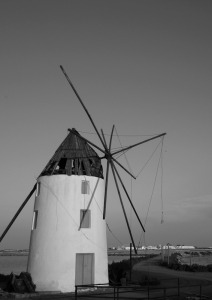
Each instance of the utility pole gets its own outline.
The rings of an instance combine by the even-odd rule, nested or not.
[[[170,247],[169,249],[170,244],[169,243],[167,244],[168,248],[168,259],[167,262],[169,266],[169,261],[170,251]]]
[[[132,243],[130,243],[130,281],[131,283],[132,273]]]

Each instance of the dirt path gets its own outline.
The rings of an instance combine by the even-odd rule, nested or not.
[[[179,271],[166,268],[159,265],[160,259],[160,257],[155,257],[145,261],[142,261],[133,267],[133,271],[139,271],[139,272],[147,274],[148,273],[153,276],[156,275],[164,276],[165,279],[167,277],[184,278],[196,280],[204,280],[208,281],[212,283],[212,272],[191,272]]]
[[[160,257],[156,257],[145,261],[142,261],[134,266],[132,272],[132,279],[140,282],[144,281],[145,277],[147,277],[151,280],[158,279],[160,283],[160,286],[164,286],[168,288],[168,287],[180,285],[181,292],[188,296],[189,295],[200,294],[200,285],[201,287],[201,291],[202,295],[209,297],[206,299],[212,299],[212,272],[190,272],[180,271],[169,269],[165,267],[160,266],[159,263],[161,259]],[[194,285],[197,287],[190,287]]]

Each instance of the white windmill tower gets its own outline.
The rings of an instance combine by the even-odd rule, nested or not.
[[[68,292],[74,291],[75,285],[98,284],[108,284],[108,269],[106,229],[105,222],[109,168],[111,168],[131,240],[136,253],[136,248],[124,206],[119,185],[120,184],[127,197],[140,225],[145,230],[119,174],[116,164],[123,169],[131,176],[135,178],[130,172],[115,159],[115,155],[157,138],[164,137],[165,133],[161,134],[114,152],[111,149],[114,126],[113,126],[108,146],[102,129],[99,133],[89,113],[62,66],[60,67],[89,118],[101,142],[103,149],[84,138],[74,129],[70,130],[68,135],[40,175],[34,187],[5,230],[0,238],[0,243],[21,211],[36,190],[28,264],[28,269],[38,290],[44,290],[53,291],[58,290]],[[104,182],[101,159],[107,159],[107,168]],[[104,156],[100,158],[91,146],[102,152]]]
[[[76,284],[82,285],[89,284],[108,284],[108,270],[107,247],[105,219],[104,221],[102,216],[104,197],[104,187],[103,172],[100,159],[96,153],[80,136],[73,128],[62,143],[37,180],[37,184],[30,244],[30,250],[27,269],[36,285],[38,290],[42,291],[46,290],[50,291],[59,290],[65,292],[74,291]]]

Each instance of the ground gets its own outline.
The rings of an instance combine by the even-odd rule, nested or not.
[[[150,290],[151,298],[152,299],[160,294],[161,298],[159,299],[164,299],[164,288],[170,288],[174,286],[174,288],[170,290],[165,291],[167,300],[170,299],[174,300],[177,299],[201,299],[198,297],[195,298],[191,295],[198,295],[200,292],[200,288],[203,296],[202,299],[212,299],[212,273],[208,272],[200,272],[196,273],[190,272],[177,271],[166,268],[159,265],[160,257],[158,256],[148,260],[142,261],[134,266],[132,272],[132,281],[139,283],[144,282],[148,276],[150,283],[156,279],[158,280],[160,284],[155,286],[150,286],[156,290]],[[114,296],[113,290],[108,291],[107,289],[106,289],[99,292],[99,295],[89,297],[82,296],[75,298],[75,295],[73,293],[63,294],[52,294],[46,295],[42,294],[36,296],[24,295],[16,295],[23,298],[27,300],[28,299],[39,299],[37,300],[52,299],[62,300],[81,299],[115,299]],[[119,300],[124,299],[144,299],[144,297],[147,297],[147,292],[139,288],[139,291],[133,293],[128,289],[128,293],[121,293],[125,291],[124,288],[120,287],[119,294]],[[178,290],[177,285],[179,281],[180,285],[180,292],[183,294],[179,297],[171,297],[168,295],[177,295]],[[7,297],[2,296],[1,299],[8,299],[8,294]],[[109,292],[111,295],[105,294]],[[94,290],[95,294],[98,292]],[[14,294],[13,297],[10,298],[14,298]]]
[[[176,286],[179,280],[180,284],[183,288],[182,290],[186,292],[188,295],[194,293],[199,293],[199,288],[198,286],[202,285],[202,294],[210,298],[207,299],[212,299],[212,272],[191,272],[179,271],[173,270],[159,265],[160,260],[159,256],[148,260],[142,261],[134,266],[132,274],[132,279],[140,281],[144,280],[145,276],[151,279],[155,278],[160,280],[162,286],[166,286],[167,287],[175,285]],[[197,285],[193,287],[184,288],[184,286],[190,286],[192,285]]]

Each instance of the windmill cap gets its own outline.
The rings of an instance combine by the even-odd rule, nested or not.
[[[100,158],[98,155],[85,139],[83,138],[75,128],[71,128],[73,129],[68,129],[69,133],[67,136],[58,148],[55,153],[46,166],[42,172],[40,176],[49,175],[56,175],[60,174],[73,175],[82,175],[93,176],[103,178],[103,171]]]

